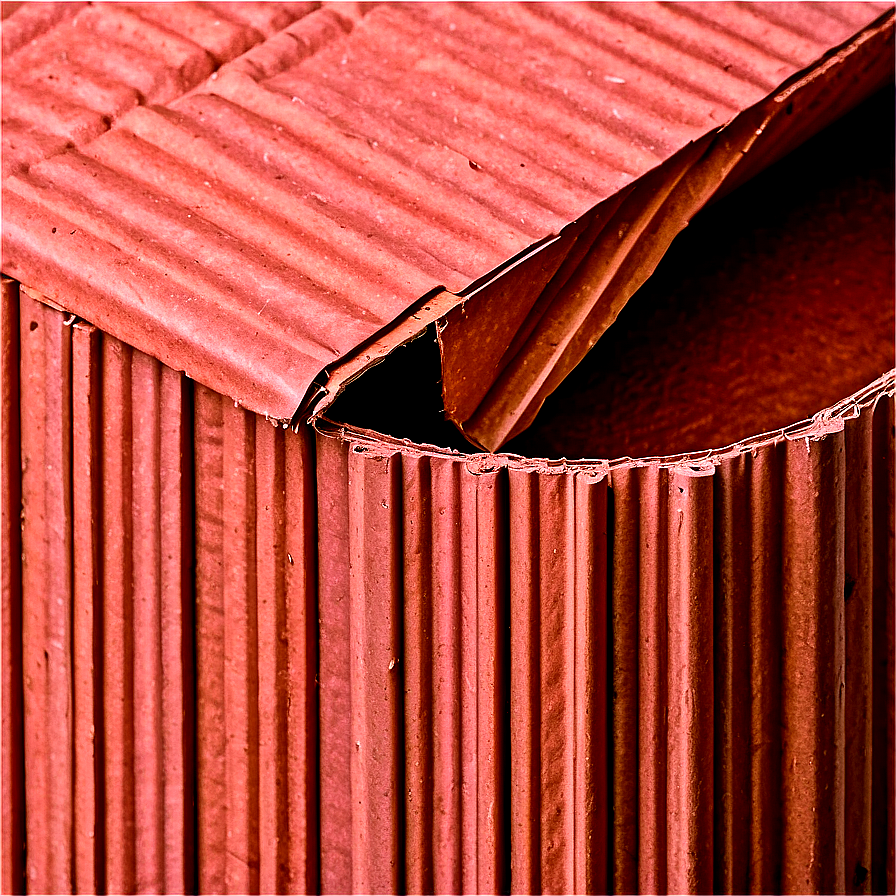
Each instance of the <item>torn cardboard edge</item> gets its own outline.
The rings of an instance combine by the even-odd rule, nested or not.
[[[843,429],[846,421],[856,418],[866,409],[874,407],[879,401],[896,399],[896,368],[888,371],[858,391],[810,417],[779,429],[753,435],[727,446],[665,456],[573,459],[561,458],[553,459],[529,457],[508,453],[466,453],[436,445],[422,444],[405,439],[384,435],[371,430],[330,420],[324,415],[317,415],[311,424],[321,436],[349,441],[355,450],[372,452],[378,456],[399,452],[406,456],[446,457],[462,460],[474,472],[490,472],[503,467],[542,473],[577,473],[594,476],[611,475],[614,471],[645,467],[690,468],[697,472],[707,472],[727,459],[756,451],[773,444],[801,440],[818,440]]]
[[[894,13],[891,9],[855,37],[783,83],[774,93],[694,142],[566,226],[560,233],[544,238],[458,294],[434,289],[386,328],[347,357],[325,369],[312,384],[292,421],[318,418],[353,380],[435,324],[438,336],[445,414],[472,445],[492,453],[531,424],[544,402],[600,339],[638,288],[649,278],[677,235],[700,209],[738,187],[893,80]]]

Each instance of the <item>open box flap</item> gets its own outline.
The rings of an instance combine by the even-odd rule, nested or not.
[[[740,113],[728,124],[710,131],[549,238],[534,246],[460,294],[437,290],[387,330],[327,372],[311,399],[321,398],[318,414],[354,379],[436,321],[442,368],[442,394],[445,414],[474,446],[494,452],[530,425],[544,401],[596,343],[637,289],[646,281],[674,239],[701,208],[738,187],[889,82],[893,76],[893,19],[892,10],[840,47],[794,75],[763,100]]]
[[[574,228],[565,230],[550,252],[552,274],[545,278],[544,253],[525,270],[522,265],[471,300],[452,309],[438,325],[443,368],[443,396],[446,413],[471,442],[493,452],[530,425],[544,402],[601,337],[636,290],[647,280],[676,236],[702,207],[790,150],[893,77],[893,19],[886,22],[860,36],[853,44],[734,120],[730,125],[690,145],[629,189],[604,202]]]
[[[3,271],[44,297],[254,411],[284,421],[318,412],[354,377],[434,321],[441,320],[446,396],[464,432],[481,445],[499,444],[520,425],[611,319],[614,302],[592,302],[594,271],[572,262],[591,241],[609,240],[594,209],[631,212],[636,183],[663,183],[668,172],[697,171],[706,152],[736,132],[738,116],[751,123],[762,101],[815,70],[828,82],[857,80],[852,101],[872,90],[879,73],[856,66],[861,45],[893,77],[886,41],[892,39],[892,6],[884,3],[743,5],[737,4],[405,4],[363,7],[323,5],[217,69],[176,98],[142,96],[100,136],[72,131],[75,146],[38,156],[3,181]],[[76,95],[61,116],[60,92],[34,93],[32,64],[17,66],[4,59],[4,83],[32,103],[16,106],[28,125],[63,129],[78,122]],[[142,11],[99,4],[76,13],[102,32],[124,16],[136,35]],[[652,199],[642,207],[642,225],[671,236],[676,224]],[[646,275],[654,247],[628,236],[621,243],[640,247],[626,264]],[[485,328],[473,308],[494,313],[493,338],[478,352]],[[540,334],[559,323],[562,336],[547,354]],[[633,276],[621,257],[610,282]],[[569,307],[572,283],[591,278]],[[28,44],[28,59],[40,55],[41,38]],[[807,127],[823,124],[824,112],[807,117]],[[532,354],[523,381],[514,372]],[[794,123],[804,117],[794,94]]]

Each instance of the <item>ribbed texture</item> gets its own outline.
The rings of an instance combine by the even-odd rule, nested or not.
[[[22,629],[25,688],[25,768],[29,890],[39,892],[180,890],[192,885],[191,735],[183,726],[191,714],[192,640],[190,562],[183,550],[183,531],[192,527],[183,437],[185,380],[145,356],[23,295],[21,305],[22,444],[22,598],[27,610]]]
[[[404,576],[404,680],[405,684],[407,823],[407,889],[411,892],[500,892],[506,884],[500,857],[508,845],[501,838],[505,821],[504,788],[506,771],[499,762],[507,743],[501,720],[507,677],[506,610],[499,599],[504,587],[506,541],[489,536],[500,525],[505,487],[494,470],[465,468],[445,458],[416,457],[402,463],[404,554],[408,559]],[[475,563],[464,564],[463,557],[475,558]]]
[[[453,454],[322,424],[314,458],[309,430],[287,431],[7,284],[3,321],[19,323],[7,363],[9,433],[21,418],[22,565],[15,563],[16,515],[4,517],[4,689],[8,695],[3,763],[24,765],[24,780],[4,791],[4,843],[28,842],[25,888],[13,864],[2,884],[12,892],[338,891],[887,892],[893,884],[893,373],[806,423],[697,458],[574,464]]]
[[[313,639],[315,573],[313,492],[307,435],[288,432],[234,406],[234,402],[197,385],[192,448],[195,462],[196,700],[197,847],[198,887],[204,893],[308,892],[316,889],[316,645]]]
[[[318,494],[321,530],[321,705],[322,713],[321,834],[323,892],[393,890],[405,883],[409,892],[494,890],[504,882],[514,892],[885,892],[894,875],[887,847],[892,799],[890,712],[884,701],[892,659],[888,628],[873,636],[869,620],[891,614],[893,579],[889,562],[893,374],[809,423],[696,460],[684,457],[648,464],[546,464],[496,456],[452,456],[327,425],[318,437]],[[466,609],[481,600],[487,615],[475,655],[507,669],[509,693],[470,662]],[[494,834],[486,841],[468,801],[498,780],[505,795]],[[505,709],[485,716],[496,751],[469,756],[469,726],[482,725],[482,693],[469,685],[486,686]],[[489,849],[495,877],[473,879],[463,843],[478,839],[477,868]],[[471,489],[492,511],[474,529]],[[479,581],[470,570],[493,558],[502,566]],[[478,762],[478,786],[466,774]],[[403,698],[392,689],[403,674]]]
[[[318,442],[318,481],[320,540],[321,770],[321,891],[325,892],[499,892],[509,884],[507,794],[509,784],[507,712],[508,652],[506,477],[474,462],[466,466],[450,459],[384,451],[321,438]]]
[[[2,38],[4,111],[3,130],[3,175],[21,173],[44,158],[86,142],[107,130],[117,118],[138,104],[168,103],[205,79],[213,71],[317,7],[318,3],[180,3],[94,4],[51,2],[21,5],[3,24]]]
[[[313,488],[308,436],[273,427],[136,350],[32,298],[5,280],[3,293],[4,355],[4,667],[3,802],[4,892],[251,892],[303,892],[316,889],[316,718],[314,614],[315,574]]]
[[[109,131],[63,91],[64,103],[47,105],[32,85],[11,79],[9,107],[19,109],[28,128],[63,134],[77,146],[4,181],[4,270],[119,338],[258,412],[286,420],[294,414],[315,377],[387,327],[438,286],[457,294],[542,238],[555,233],[758,101],[888,11],[886,3],[796,9],[715,5],[676,6],[410,4],[374,7],[362,18],[357,7],[318,9],[218,71],[211,71],[227,54],[198,44],[217,33],[201,14],[208,8],[186,5],[182,27],[168,20],[164,37],[142,30],[142,8],[91,6],[49,30],[56,47],[77,57],[74,31],[82,21],[101,37],[105,60],[149,44],[162,59],[135,89],[145,99]],[[34,44],[22,51],[24,71],[32,72]],[[229,58],[246,48],[248,39],[227,44]],[[139,73],[157,58],[151,52],[132,68]],[[576,345],[595,332],[586,326]],[[130,83],[111,74],[113,87]]]
[[[75,891],[98,892],[105,884],[105,764],[102,674],[104,669],[103,568],[103,408],[100,334],[91,327],[77,323],[72,328],[72,379],[77,392],[72,404],[72,463],[79,474],[72,479],[72,508],[76,538],[74,543],[75,565],[72,601],[73,629],[72,633],[75,755],[74,807],[80,821],[74,828]]]
[[[106,337],[94,355],[96,391],[92,400],[101,401],[99,445],[84,445],[84,462],[101,463],[101,496],[101,567],[93,575],[102,581],[101,619],[95,625],[103,644],[101,695],[105,783],[105,883],[110,892],[189,886],[195,872],[192,845],[192,732],[183,725],[192,713],[192,602],[191,559],[185,534],[192,528],[192,508],[189,449],[190,393],[185,378],[115,340]]]
[[[73,837],[74,815],[71,796],[74,784],[72,615],[70,604],[73,582],[73,524],[72,511],[71,328],[64,326],[62,314],[24,297],[20,312],[20,388],[27,401],[21,401],[22,517],[22,651],[24,698],[24,745],[26,794],[27,882],[33,892],[71,892],[74,885]],[[84,819],[92,827],[95,819]]]
[[[606,631],[607,594],[606,557],[606,477],[601,473],[509,471],[510,619],[510,871],[512,892],[591,892],[603,889],[606,881],[606,846],[609,799],[606,772]]]
[[[20,6],[4,23],[4,241],[4,268],[45,296],[3,281],[3,890],[39,892],[500,892],[885,892],[894,889],[893,373],[813,421],[721,451],[652,461],[575,464],[457,455],[330,426],[287,430],[263,417],[290,418],[315,374],[358,349],[440,284],[457,293],[543,237],[580,220],[538,257],[548,281],[559,269],[575,291],[602,273],[576,268],[598,235],[582,215],[604,199],[625,212],[626,188],[667,159],[673,173],[637,225],[649,232],[683,169],[696,165],[714,130],[888,11],[889,5],[414,5],[368,8],[287,4],[51,5]],[[523,357],[542,322],[541,286],[523,265],[502,286],[508,305],[528,286],[537,320],[514,311]],[[803,133],[803,120],[746,166],[751,172]],[[849,90],[822,95],[832,116],[855,97]],[[99,329],[42,302],[48,295]],[[886,49],[893,21],[873,34]]]

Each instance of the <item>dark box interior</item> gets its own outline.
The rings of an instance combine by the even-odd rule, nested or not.
[[[532,427],[506,445],[504,451],[534,457],[602,458],[658,456],[716,448],[797,422],[850,395],[894,366],[894,90],[888,87],[741,188],[702,211],[678,237],[650,280],[638,291],[594,349],[546,403]],[[438,353],[432,332],[397,351],[350,386],[326,415],[332,419],[422,443],[473,450],[442,415]]]

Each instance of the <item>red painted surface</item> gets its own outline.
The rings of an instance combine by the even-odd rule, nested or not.
[[[351,737],[351,690],[348,676],[350,623],[348,537],[348,458],[346,446],[335,440],[318,438],[316,445],[317,516],[319,529],[318,562],[320,720],[320,824],[321,893],[349,893],[352,888],[351,865],[351,818],[352,806],[350,785]]]
[[[315,9],[317,3],[285,3],[171,4],[143,3],[133,5],[48,2],[22,4],[4,19],[2,40],[4,108],[3,131],[3,175],[22,173],[43,159],[88,141],[109,129],[116,120],[137,105],[169,102],[198,84],[218,68]]]
[[[457,290],[651,168],[769,90],[888,8],[882,5],[785,6],[424,6],[322,9],[293,22],[307,5],[178,6],[173,24],[162,7],[23,7],[6,20],[3,37],[22,47],[8,70],[47,75],[46,54],[83,28],[104,38],[107,83],[71,77],[71,104],[47,108],[47,91],[13,78],[10,97],[50,134],[27,146],[32,167],[4,184],[12,265],[101,330],[3,283],[3,891],[28,891],[432,892],[884,892],[893,887],[893,419],[894,372],[808,422],[721,450],[636,461],[567,462],[453,453],[323,421],[289,431],[254,412],[290,416],[311,375],[357,347],[439,282]],[[619,115],[589,118],[583,110],[610,103]],[[446,95],[459,103],[458,123],[445,117]],[[134,71],[140,83],[116,81],[115,66]]]
[[[874,419],[873,452],[874,499],[873,509],[875,526],[873,540],[875,554],[873,612],[873,697],[874,717],[872,725],[873,762],[872,777],[872,885],[880,891],[896,888],[896,868],[894,838],[888,834],[894,828],[896,747],[893,740],[896,733],[896,701],[894,697],[894,617],[894,576],[896,572],[894,541],[894,477],[890,472],[896,460],[896,411],[892,402],[877,408]],[[885,496],[881,481],[887,483]]]
[[[73,630],[74,702],[74,752],[75,774],[73,802],[77,808],[80,823],[75,826],[75,891],[80,892],[100,892],[105,888],[104,803],[105,761],[103,746],[101,669],[103,645],[102,636],[102,526],[101,419],[102,399],[99,356],[101,341],[100,332],[79,322],[72,327],[72,434],[73,467],[81,472],[72,481],[73,518],[75,531],[79,533],[74,548]]]
[[[461,556],[475,556],[475,563],[461,563],[461,752],[462,774],[461,808],[462,892],[504,892],[509,883],[504,862],[507,846],[507,810],[505,799],[508,772],[502,759],[508,747],[508,735],[505,727],[508,674],[506,605],[503,599],[507,586],[506,487],[500,471],[487,464],[468,464],[461,473]]]
[[[314,602],[316,569],[315,514],[306,496],[313,493],[309,440],[268,426],[257,426],[255,443],[257,522],[256,541],[259,562],[257,575],[259,756],[259,841],[261,846],[259,880],[260,892],[309,892],[317,889],[317,776],[316,765],[317,693],[314,685],[318,664]]]
[[[887,888],[893,719],[885,700],[891,683],[892,488],[893,374],[810,423],[694,461],[683,457],[648,463],[576,464],[453,454],[333,426],[317,436],[316,473],[307,435],[276,427],[85,325],[23,295],[21,374],[40,417],[23,420],[22,456],[52,458],[53,444],[72,439],[70,477],[23,478],[25,799],[31,889],[316,890],[332,891],[467,890],[755,892]],[[52,482],[70,503],[71,582],[52,587],[44,572],[53,530],[37,527]],[[59,379],[74,395],[67,436],[38,428]],[[71,672],[35,680],[45,649],[68,653]],[[71,594],[71,629],[54,628],[54,611]],[[195,668],[187,640],[193,582],[196,590]],[[111,535],[116,513],[120,526],[143,532],[139,544]],[[71,770],[72,790],[54,788],[60,768]],[[85,479],[99,457],[105,488]],[[183,509],[195,500],[195,537]],[[183,576],[195,556],[195,580]]]
[[[606,535],[599,524],[606,514],[606,479],[599,471],[572,477],[559,472],[554,475],[517,470],[510,472],[510,583],[511,889],[516,892],[585,892],[603,888],[606,877],[607,798],[606,773],[606,695],[603,683],[606,667]]]
[[[785,547],[782,581],[784,597],[782,639],[786,647],[782,654],[783,808],[782,889],[786,892],[841,892],[845,887],[843,810],[844,792],[844,634],[843,505],[844,450],[842,432],[831,431],[824,440],[791,440],[786,451],[782,535]]]
[[[638,675],[638,812],[637,819],[638,841],[637,862],[639,891],[663,893],[667,891],[666,846],[667,832],[668,728],[668,701],[665,677],[668,657],[667,529],[665,523],[668,505],[668,473],[660,468],[654,467],[637,471],[639,488],[639,522],[637,607],[639,616],[637,665]]]
[[[21,378],[29,400],[9,405],[34,411],[23,427],[25,513],[22,587],[4,597],[10,649],[5,655],[9,709],[24,705],[25,719],[4,729],[4,760],[12,772],[4,799],[5,835],[11,844],[28,834],[28,891],[187,892],[210,883],[220,862],[229,889],[303,892],[316,889],[316,643],[311,606],[316,576],[315,521],[303,496],[312,493],[307,437],[283,431],[208,392],[219,411],[252,422],[253,431],[221,452],[222,500],[255,502],[249,543],[266,547],[241,566],[239,537],[207,542],[207,517],[199,514],[199,549],[194,538],[194,499],[200,508],[209,478],[204,467],[195,487],[192,390],[183,376],[92,328],[22,294]],[[212,584],[231,595],[224,618],[229,674],[216,676],[208,655],[217,640],[206,637],[207,604],[200,599],[194,636],[193,591],[198,583],[203,598]],[[209,760],[220,762],[226,777],[220,826],[214,826],[218,780],[202,777]],[[231,707],[227,726],[202,725],[222,692]],[[228,576],[202,577],[208,555],[226,555]],[[16,638],[23,646],[26,677],[16,688]],[[16,292],[4,290],[4,314],[11,318]],[[18,890],[12,861],[5,890]],[[17,601],[29,608],[27,619],[16,622]],[[234,849],[226,849],[224,824],[229,824]],[[51,428],[53,402],[64,417]],[[200,578],[190,570],[199,557]]]
[[[724,892],[747,891],[750,874],[750,777],[743,772],[752,762],[750,725],[751,683],[750,576],[752,559],[748,534],[741,531],[742,520],[749,520],[749,474],[747,457],[741,456],[724,462],[725,474],[713,482],[713,515],[717,522],[717,533],[713,538],[719,543],[713,589],[718,596],[713,603],[715,751],[716,759],[713,787],[714,819],[713,834],[716,851],[713,870],[714,890]]]
[[[871,439],[856,435],[892,414],[891,373],[873,390],[806,424],[695,460],[687,457],[610,464],[609,484],[600,464],[527,461],[499,455],[478,457],[496,483],[507,477],[507,516],[490,537],[508,538],[506,597],[509,616],[509,719],[505,720],[509,798],[505,847],[494,852],[513,891],[761,892],[851,889],[874,893],[871,868],[886,876],[885,840],[847,848],[846,830],[886,828],[887,712],[871,707],[866,725],[880,745],[864,754],[884,780],[876,803],[863,764],[844,761],[862,750],[846,737],[845,715],[861,715],[875,681],[861,662],[863,648],[883,668],[892,662],[883,636],[876,647],[855,647],[845,573],[852,551],[887,543],[891,528],[884,515],[857,517],[851,507],[882,489]],[[400,488],[375,505],[403,500],[404,513],[378,525],[403,531],[403,556],[382,548],[375,562],[406,571],[397,597],[404,605],[405,728],[392,728],[408,753],[405,812],[408,831],[380,872],[394,874],[392,862],[404,863],[409,889],[437,889],[440,854],[426,846],[439,827],[438,721],[456,726],[452,711],[441,710],[434,681],[444,688],[463,667],[447,635],[438,640],[455,665],[435,653],[435,595],[451,619],[457,592],[440,585],[466,576],[476,554],[459,553],[451,519],[430,522],[473,459],[330,424],[318,438],[318,489],[332,514],[355,511],[340,482],[350,482],[367,463],[401,465]],[[321,811],[351,819],[360,782],[334,773],[357,743],[334,729],[322,756]],[[345,597],[321,579],[322,657],[343,631],[333,612]],[[368,535],[350,528],[346,544],[341,538],[322,541],[321,573],[359,549],[351,543]],[[337,827],[321,826],[323,856],[340,846],[369,871],[370,853],[357,841],[345,844]],[[322,710],[351,667],[333,656],[322,668]],[[441,843],[444,873],[453,873],[453,835]],[[889,579],[884,555],[868,556],[879,583]],[[409,774],[427,768],[432,794],[424,787]],[[579,715],[583,707],[602,716],[599,725]],[[468,836],[463,790],[460,840]],[[470,504],[446,502],[446,517]],[[601,605],[600,583],[608,583],[608,605]],[[343,698],[354,703],[359,692],[346,687]],[[847,709],[847,686],[857,705]],[[342,888],[358,888],[350,876]]]
[[[406,558],[401,585],[404,603],[397,608],[403,633],[399,651],[370,673],[378,680],[399,677],[404,683],[404,711],[393,724],[400,725],[404,745],[398,763],[407,788],[406,827],[398,835],[407,859],[394,873],[405,875],[408,890],[499,890],[506,879],[506,829],[503,789],[507,771],[503,758],[506,748],[506,647],[504,643],[505,546],[494,535],[504,532],[503,499],[507,485],[495,471],[424,456],[401,464],[400,518],[404,520],[400,555]],[[344,722],[366,710],[352,707],[365,691],[348,687],[347,621],[339,609],[348,596],[348,583],[334,573],[334,561],[347,557],[346,529],[335,525],[321,530],[321,641],[322,745],[321,752],[323,891],[363,889],[357,882],[371,858],[362,836],[369,823],[349,843],[343,819],[350,821],[357,788],[370,785],[339,773],[344,763],[358,752],[358,740]],[[347,461],[360,477],[370,463],[379,476],[384,458],[350,455],[346,443],[318,439],[318,477],[322,524],[335,522],[329,507],[339,503],[340,483],[347,482]],[[376,567],[393,555],[394,547],[377,554]],[[384,499],[369,505],[374,513],[385,513]],[[473,565],[461,561],[468,556],[477,558]]]
[[[349,598],[350,616],[350,659],[349,678],[352,697],[350,734],[352,890],[367,893],[392,893],[404,890],[402,808],[405,785],[401,734],[404,696],[398,666],[402,656],[400,525],[399,465],[395,456],[348,452],[350,560]]]
[[[452,509],[460,505],[460,472],[449,462],[432,463],[422,457],[403,466],[403,508],[405,549],[412,565],[408,571],[404,637],[406,746],[405,777],[409,796],[407,814],[407,866],[414,872],[406,887],[411,891],[461,892],[461,801],[462,710],[461,599],[458,557],[460,549],[461,527]]]
[[[844,433],[846,464],[844,582],[845,645],[844,704],[845,766],[855,784],[845,792],[844,846],[846,891],[854,893],[868,890],[860,878],[870,871],[872,789],[872,680],[873,647],[872,642],[873,546],[872,443],[873,419],[864,415],[845,423]]]
[[[612,685],[612,699],[608,708],[611,720],[609,784],[613,795],[613,812],[608,849],[608,890],[618,894],[638,892],[639,880],[638,858],[640,825],[648,823],[646,814],[642,818],[639,803],[642,791],[639,774],[640,738],[639,714],[648,712],[641,704],[639,681],[640,676],[639,655],[640,622],[639,579],[639,502],[638,497],[639,471],[629,468],[615,475],[612,493],[612,541],[607,545],[612,551],[612,590],[608,620],[608,637],[613,645],[608,686]]]
[[[281,4],[210,7],[233,31],[227,40],[193,5],[167,19],[161,35],[158,7],[87,7],[13,54],[4,80],[29,132],[42,128],[76,148],[28,148],[26,168],[4,179],[4,270],[117,337],[258,413],[291,419],[316,377],[376,339],[403,341],[402,317],[444,314],[478,280],[581,217],[667,162],[645,218],[629,208],[611,232],[629,231],[625,251],[662,205],[671,213],[683,197],[673,191],[681,165],[689,168],[720,126],[739,115],[746,149],[767,124],[778,152],[787,142],[771,119],[800,123],[813,108],[816,89],[829,89],[815,107],[839,111],[843,83],[850,103],[890,76],[891,17],[864,33],[890,7],[870,2],[808,12],[720,6],[651,7],[566,5],[377,5],[361,17],[358,9]],[[498,394],[477,412],[472,438],[495,448],[523,426],[619,311],[606,301],[594,316],[571,294],[539,324],[517,360],[500,352]],[[128,100],[73,78],[72,96],[48,103],[48,51],[99,44],[76,40],[80,28],[102,37],[103,59],[72,49],[71,65],[102,68],[112,87],[129,90]],[[837,55],[805,93],[794,94],[796,116],[765,114],[755,105],[861,31],[852,52]],[[626,282],[658,261],[662,240],[626,257]],[[683,192],[708,198],[720,178],[709,164]],[[539,355],[537,383],[519,369],[519,358]],[[421,299],[442,287],[443,306],[425,313]],[[563,337],[553,353],[537,354],[557,326]],[[504,320],[499,348],[523,338]],[[601,279],[590,268],[580,291]],[[220,65],[255,43],[238,61]],[[842,67],[862,76],[839,77]]]
[[[196,631],[196,794],[198,888],[203,892],[308,892],[317,888],[316,809],[316,651],[313,602],[315,574],[314,518],[307,435],[283,431],[204,387],[195,386],[192,434],[195,488]]]
[[[752,649],[749,672],[751,681],[750,720],[750,781],[749,886],[752,893],[768,892],[780,888],[781,848],[780,790],[781,786],[781,703],[780,686],[782,643],[780,604],[782,568],[781,514],[769,513],[769,508],[779,506],[782,484],[781,446],[774,446],[758,452],[748,460],[748,497],[749,543],[751,552],[749,617]]]
[[[667,663],[666,697],[668,702],[667,765],[667,891],[674,893],[713,893],[714,839],[707,834],[713,827],[714,787],[714,744],[713,595],[713,465],[692,465],[669,470],[668,526]]]

